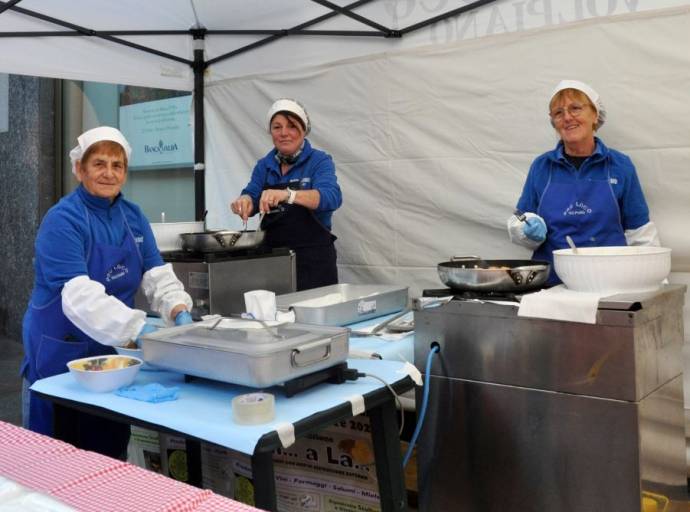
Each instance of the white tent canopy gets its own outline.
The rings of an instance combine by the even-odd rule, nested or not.
[[[304,100],[314,121],[313,144],[333,154],[346,203],[334,218],[342,280],[403,282],[418,288],[441,285],[435,277],[435,263],[455,254],[479,253],[483,257],[527,255],[507,242],[503,223],[514,205],[531,159],[552,147],[556,140],[545,116],[547,93],[560,78],[578,78],[592,83],[607,103],[610,119],[600,134],[607,144],[629,154],[635,162],[663,243],[674,248],[674,271],[690,271],[690,245],[683,225],[689,214],[686,167],[690,153],[687,123],[690,105],[686,86],[690,68],[687,0],[498,0],[398,37],[396,32],[475,3],[461,0],[378,0],[359,2],[353,11],[366,21],[339,14],[305,27],[310,21],[333,12],[325,0],[231,0],[16,0],[0,2],[0,72],[188,90],[195,89],[191,64],[199,47],[189,32],[192,27],[204,27],[205,95],[206,203],[212,225],[227,226],[236,221],[227,213],[227,205],[247,180],[254,161],[267,151],[270,143],[262,123],[271,98],[290,95]],[[296,28],[325,31],[321,35],[278,31]],[[19,8],[60,20],[63,24],[29,15]],[[160,52],[155,54],[117,42],[113,38]],[[261,34],[238,34],[240,30],[269,31]],[[336,9],[352,3],[339,0],[331,5]],[[358,30],[358,35],[334,34]]]
[[[144,2],[133,0],[116,1],[90,0],[24,0],[20,2],[3,2],[7,6],[15,4],[0,17],[0,33],[23,32],[23,37],[3,40],[6,50],[0,58],[0,69],[13,73],[191,90],[194,85],[190,64],[194,59],[191,29],[205,29],[205,61],[212,63],[205,78],[207,83],[232,76],[275,69],[277,62],[287,66],[308,65],[336,59],[399,47],[402,40],[391,31],[402,28],[397,3],[367,0],[351,3],[338,1],[330,9],[314,1],[296,0],[276,0],[219,2],[212,0],[151,0]],[[406,8],[404,22],[408,27],[432,16],[420,9],[410,14]],[[258,45],[248,56],[225,60],[226,55],[249,46]],[[364,22],[339,13],[334,8],[356,5],[350,12],[355,16],[361,16]],[[319,30],[323,35],[303,32],[298,36],[297,29],[309,31]],[[143,48],[159,51],[159,55],[147,54]],[[465,7],[466,2],[455,1],[455,8]],[[89,30],[101,36],[83,37]],[[441,15],[453,9],[447,8],[433,15]],[[140,50],[117,42],[138,45]],[[240,32],[265,31],[262,35]],[[272,40],[266,48],[258,44]],[[282,31],[291,30],[289,39]],[[335,40],[333,31],[340,32]],[[137,31],[147,33],[129,35]],[[304,39],[312,39],[306,46]],[[344,46],[343,39],[351,39]]]
[[[329,14],[332,10],[312,0],[145,0],[0,0],[0,72],[193,91],[193,74],[188,63],[194,60],[194,45],[189,31],[194,27],[204,27],[208,32],[205,41],[206,62],[266,39],[269,35],[222,35],[218,31],[263,30],[288,30]],[[687,4],[688,0],[406,0],[373,0],[354,2],[333,0],[335,6],[360,5],[352,12],[391,30],[402,30],[462,8],[473,8],[463,14],[440,21],[423,29],[409,32],[402,37],[290,35],[212,64],[206,72],[206,83],[249,74],[282,71],[381,52],[527,30],[544,26],[565,24],[594,17],[624,14]],[[375,28],[339,13],[303,30],[376,32]],[[120,40],[156,50],[177,60],[161,55],[155,55],[94,36],[75,36],[79,29],[99,34],[110,34]],[[146,35],[126,35],[133,31],[158,32]],[[65,21],[62,26],[44,17]],[[58,37],[45,34],[58,31],[63,34]],[[41,19],[28,15],[29,11],[45,18]],[[15,37],[6,37],[7,33],[21,34]]]

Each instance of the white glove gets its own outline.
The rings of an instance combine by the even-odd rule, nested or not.
[[[61,293],[63,311],[67,318],[86,334],[101,344],[120,347],[136,337],[145,323],[146,313],[142,311],[130,308],[115,297],[107,294],[103,285],[91,279],[85,274],[72,279],[65,284]]]
[[[507,226],[509,237],[511,242],[528,248],[529,249],[534,250],[541,245],[542,242],[533,240],[527,237],[524,232],[525,222],[519,220],[516,215],[512,215],[507,222]],[[536,218],[543,222],[544,222],[543,218],[536,214],[529,212],[523,214],[527,219]]]
[[[170,317],[171,312],[174,307],[181,304],[185,305],[188,311],[192,310],[192,300],[189,294],[184,291],[183,285],[173,272],[171,263],[168,263],[161,266],[155,267],[146,272],[143,276],[141,286],[145,295],[151,306],[152,310],[158,313],[167,325],[173,325],[174,321]]]
[[[657,229],[654,223],[650,221],[646,224],[635,229],[625,230],[624,234],[628,246],[661,246]]]

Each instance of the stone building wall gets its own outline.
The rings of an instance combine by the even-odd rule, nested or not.
[[[44,213],[55,201],[55,80],[49,79],[10,75],[9,80],[8,131],[0,133],[0,241],[0,262],[0,333],[21,343],[21,323],[33,282],[33,243],[38,226]]]

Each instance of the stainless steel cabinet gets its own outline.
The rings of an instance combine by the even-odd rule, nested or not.
[[[427,420],[418,447],[420,511],[507,512],[569,512],[640,512],[642,496],[669,496],[677,505],[666,510],[687,510],[687,496],[681,351],[683,340],[682,308],[685,287],[667,286],[659,292],[636,297],[614,296],[601,301],[595,325],[516,317],[516,306],[456,300],[442,307],[415,313],[416,330],[415,363],[422,372],[431,343],[438,342],[441,348],[433,363]]]

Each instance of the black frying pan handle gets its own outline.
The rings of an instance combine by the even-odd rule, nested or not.
[[[544,269],[540,266],[532,265],[526,265],[522,266],[514,267],[508,270],[509,274],[511,278],[515,283],[517,285],[527,284],[531,283],[538,274],[538,272]],[[526,271],[528,273],[524,275]]]
[[[221,247],[225,247],[225,241],[221,233],[216,233],[212,235]]]

